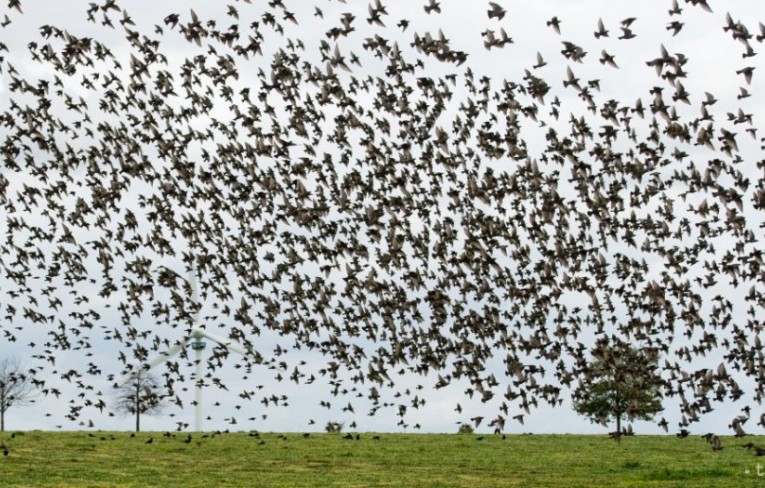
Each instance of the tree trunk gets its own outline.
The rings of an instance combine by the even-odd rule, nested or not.
[[[139,382],[136,382],[135,403],[136,422],[135,426],[136,432],[140,432],[140,387]]]
[[[614,415],[616,420],[616,431],[614,439],[618,442],[620,442],[622,432],[621,431],[621,416],[622,412],[620,410],[620,398],[618,388],[615,393],[614,411]]]
[[[0,432],[4,432],[4,419],[5,409],[3,408],[1,409],[0,410]]]

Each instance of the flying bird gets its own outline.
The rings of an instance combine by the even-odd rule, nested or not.
[[[506,10],[499,4],[495,2],[489,2],[490,8],[488,12],[488,18],[491,19],[495,18],[498,20],[502,20],[506,14]]]

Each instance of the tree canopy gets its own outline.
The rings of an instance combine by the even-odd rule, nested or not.
[[[115,399],[114,408],[117,412],[131,414],[135,416],[135,431],[140,432],[140,420],[142,415],[152,415],[160,413],[163,407],[164,396],[160,393],[163,383],[154,375],[148,372],[134,375],[125,383],[118,388]]]
[[[617,439],[622,433],[622,419],[635,420],[650,420],[659,412],[663,410],[661,390],[663,383],[658,372],[658,356],[656,350],[641,350],[623,343],[613,343],[599,342],[591,353],[592,359],[573,394],[575,411],[595,422],[605,425],[611,420],[615,421],[615,434]]]
[[[27,370],[23,368],[21,363],[18,359],[12,358],[4,358],[0,360],[0,431],[5,431],[5,415],[9,408],[16,407],[21,407],[33,403],[36,389],[32,381],[32,377]]]

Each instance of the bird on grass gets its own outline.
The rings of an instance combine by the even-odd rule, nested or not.
[[[718,436],[713,433],[708,433],[701,436],[710,444],[710,445],[714,451],[720,451],[723,447],[720,440]]]

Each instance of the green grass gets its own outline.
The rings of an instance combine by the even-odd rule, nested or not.
[[[374,434],[361,434],[360,440],[345,440],[342,434],[285,434],[265,433],[253,438],[244,433],[201,436],[195,433],[190,444],[182,442],[186,434],[141,433],[132,439],[129,433],[73,432],[30,432],[16,434],[2,433],[0,437],[10,454],[0,458],[0,486],[41,487],[181,486],[316,487],[517,487],[536,486],[562,487],[705,486],[726,487],[765,486],[765,462],[741,446],[749,441],[765,446],[764,437],[722,438],[724,449],[716,453],[698,435],[681,440],[671,436],[634,436],[617,444],[605,436],[561,435],[508,435],[506,439],[486,434],[479,442],[478,435],[380,434],[380,441],[373,439]],[[763,476],[758,476],[758,461]],[[153,444],[144,443],[151,436]]]

